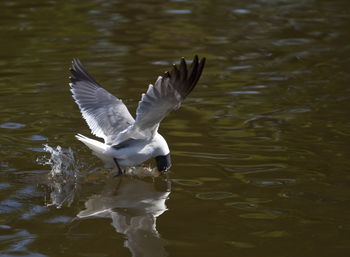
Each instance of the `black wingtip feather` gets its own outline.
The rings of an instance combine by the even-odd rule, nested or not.
[[[84,81],[88,81],[93,83],[99,85],[95,80],[87,71],[83,65],[78,58],[73,58],[71,68],[69,69],[71,73],[72,76],[69,77],[71,82]]]
[[[167,70],[164,74],[164,78],[170,78],[170,74]]]
[[[193,60],[191,64],[191,69],[193,65],[198,64],[198,55],[195,55]]]
[[[193,90],[201,76],[205,63],[206,59],[205,57],[199,60],[198,55],[195,55],[191,64],[190,65],[189,70],[188,68],[185,59],[182,57],[180,61],[179,68],[174,64],[171,73],[165,73],[164,78],[170,78],[171,83],[176,87],[178,92],[180,92],[183,98],[184,98]]]
[[[185,81],[187,78],[187,67],[184,57],[182,57],[180,63],[179,71],[180,73],[180,79],[181,81]]]
[[[197,71],[196,81],[195,79],[194,84],[196,84],[201,76],[203,69],[205,65],[206,59],[204,56],[199,62],[197,70],[198,72]]]

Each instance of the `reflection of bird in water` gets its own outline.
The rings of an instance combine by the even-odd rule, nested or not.
[[[109,182],[102,194],[93,196],[85,202],[86,209],[77,214],[77,218],[112,218],[112,225],[118,233],[124,234],[127,238],[124,245],[129,248],[133,257],[144,256],[160,257],[167,256],[164,248],[165,242],[160,236],[156,228],[156,218],[167,210],[165,202],[169,195],[171,186],[169,181],[161,177],[155,179],[154,182],[147,182],[134,177],[123,176]]]
[[[173,110],[178,109],[183,101],[196,85],[201,75],[205,62],[205,57],[199,61],[196,55],[188,70],[184,57],[182,58],[178,69],[175,64],[171,72],[166,72],[163,77],[159,76],[154,85],[149,85],[147,92],[143,94],[136,111],[136,120],[132,117],[127,108],[120,99],[115,97],[102,88],[86,70],[78,59],[74,59],[70,70],[72,75],[70,84],[73,97],[78,105],[83,116],[94,135],[104,139],[104,143],[91,139],[79,134],[76,137],[91,149],[95,155],[104,161],[106,165],[111,167],[117,166],[120,175],[122,171],[121,167],[133,166],[140,164],[155,156],[157,167],[159,171],[167,171],[171,165],[170,152],[166,140],[157,132],[160,123],[165,116]]]

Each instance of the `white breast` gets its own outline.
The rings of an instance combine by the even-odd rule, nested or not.
[[[161,135],[157,133],[152,140],[135,140],[135,142],[131,142],[128,146],[116,149],[110,146],[106,152],[106,154],[111,156],[117,159],[119,165],[124,166],[132,166],[140,164],[153,157],[161,155],[166,155],[170,152],[167,144],[165,140]]]

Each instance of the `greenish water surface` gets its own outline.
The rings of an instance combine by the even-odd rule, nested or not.
[[[301,0],[201,1],[179,0],[109,1],[105,0],[73,1],[15,1],[5,0],[0,3],[0,256],[172,256],[176,257],[211,256],[231,257],[252,256],[350,256],[350,86],[350,2],[346,0]],[[177,111],[172,113],[161,123],[160,132],[167,140],[171,149],[173,165],[169,174],[156,178],[114,177],[87,148],[73,137],[77,132],[90,137],[90,132],[71,96],[68,85],[69,67],[73,57],[79,57],[95,79],[109,91],[124,100],[133,115],[141,95],[154,81],[182,57],[189,61],[196,54],[207,57],[207,64],[196,88]]]

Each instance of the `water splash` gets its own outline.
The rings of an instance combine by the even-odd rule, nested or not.
[[[51,154],[48,156],[43,156],[37,159],[37,163],[41,165],[48,166],[52,167],[48,175],[48,185],[51,189],[50,196],[50,202],[46,204],[49,206],[53,205],[60,209],[65,202],[69,207],[74,200],[74,197],[78,191],[79,188],[78,179],[80,177],[79,166],[75,160],[73,152],[70,148],[66,149],[62,149],[59,145],[54,148],[44,144],[44,152]]]
[[[50,193],[48,206],[55,206],[60,209],[65,203],[69,207],[73,202],[76,196],[80,190],[81,184],[85,182],[87,173],[83,171],[89,169],[87,167],[75,159],[72,148],[64,149],[60,146],[52,147],[45,144],[44,147],[43,152],[50,155],[45,154],[37,159],[37,163],[44,166],[50,166],[51,168],[48,174],[47,186],[50,188]],[[129,167],[124,170],[125,172],[122,176],[134,176],[139,178],[150,177],[157,178],[160,174],[156,169],[149,166],[140,166],[136,167]],[[116,167],[110,171],[109,176],[114,177],[118,172]],[[94,168],[92,172],[97,171]]]

